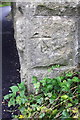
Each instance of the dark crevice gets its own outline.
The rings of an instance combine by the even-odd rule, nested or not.
[[[23,13],[23,11],[21,7],[18,7],[18,11],[19,10],[22,15]]]
[[[6,19],[2,21],[2,97],[9,93],[9,87],[15,85],[17,85],[18,82],[19,84],[21,80],[20,79],[20,72],[19,74],[20,67],[19,58],[16,46],[16,42],[14,38],[14,32],[12,19],[9,21]],[[7,118],[10,119],[12,118],[12,114],[6,111],[11,110],[8,107],[6,102],[3,102],[2,107],[2,117],[3,119]]]
[[[52,67],[53,66],[57,66],[58,64],[50,64],[52,65],[44,66],[37,66],[31,68],[33,69],[47,69]],[[61,66],[59,63],[59,66],[62,67],[66,67],[66,66],[61,64]]]

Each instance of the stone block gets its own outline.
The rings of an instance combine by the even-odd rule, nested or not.
[[[40,79],[39,80],[46,76],[51,77],[55,77],[55,76],[60,74],[60,71],[66,71],[72,68],[73,69],[75,69],[79,62],[79,33],[78,29],[79,21],[78,19],[79,15],[79,5],[77,1],[66,1],[60,2],[60,0],[56,1],[58,2],[30,2],[17,2],[16,5],[16,9],[14,15],[14,23],[15,35],[16,43],[19,55],[21,67],[21,77],[22,81],[27,81],[28,89],[29,91],[33,91],[32,80],[32,76],[36,76]],[[47,72],[50,67],[57,64],[61,65],[61,68],[57,71],[49,73]]]

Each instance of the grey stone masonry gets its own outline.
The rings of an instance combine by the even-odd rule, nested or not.
[[[27,82],[27,84],[29,92],[33,91],[32,78],[32,76],[37,76],[39,80],[46,76],[50,77],[54,77],[58,75],[64,71],[67,71],[72,69],[76,69],[77,65],[78,67],[80,63],[80,25],[79,21],[80,19],[79,15],[80,13],[80,9],[79,0],[64,0],[60,1],[62,0],[47,2],[22,2],[19,0],[20,1],[16,2],[15,7],[12,9],[16,12],[12,12],[14,13],[14,26],[16,43],[19,55],[21,68],[21,80]],[[52,71],[53,72],[47,72],[49,67],[59,64],[61,67]]]

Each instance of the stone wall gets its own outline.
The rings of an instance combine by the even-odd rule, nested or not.
[[[62,2],[59,0],[56,2],[20,2],[20,1],[15,4],[14,11],[14,23],[15,35],[16,43],[19,55],[21,67],[21,77],[22,81],[27,81],[28,89],[30,91],[34,90],[33,89],[32,82],[32,76],[36,76],[40,79],[42,79],[44,76],[53,77],[61,73],[61,72],[76,68],[80,62],[79,63],[80,57],[79,51],[80,53],[79,45],[80,41],[79,40],[79,14],[79,9],[80,9],[78,0],[68,1],[63,0]],[[52,71],[53,72],[48,72],[48,69],[49,67],[59,64],[61,67]]]

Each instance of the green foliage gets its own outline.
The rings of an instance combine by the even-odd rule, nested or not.
[[[27,101],[25,94],[26,87],[25,86],[23,81],[22,83],[21,83],[16,86],[14,86],[10,87],[11,91],[11,93],[5,96],[4,95],[4,100],[8,100],[7,99],[9,100],[8,105],[8,107],[12,106],[13,104],[13,106],[17,105],[24,106],[22,105],[26,103],[24,102],[28,102]]]
[[[9,6],[11,6],[11,3],[9,2],[0,2],[0,7]]]
[[[9,100],[8,103],[8,105],[9,107],[13,105],[14,106],[18,105],[17,110],[20,111],[18,115],[13,117],[16,118],[45,118],[49,119],[68,118],[76,118],[80,117],[80,114],[79,109],[80,111],[79,100],[78,102],[80,95],[80,87],[79,83],[80,83],[79,73],[74,73],[71,72],[67,73],[63,74],[65,75],[54,77],[56,78],[48,78],[46,77],[39,81],[38,80],[36,76],[33,76],[33,82],[32,82],[34,86],[35,90],[35,94],[26,95],[26,88],[23,81],[22,83],[21,83],[16,86],[9,87],[11,88],[12,93],[9,94],[5,96],[4,97],[5,100]]]

